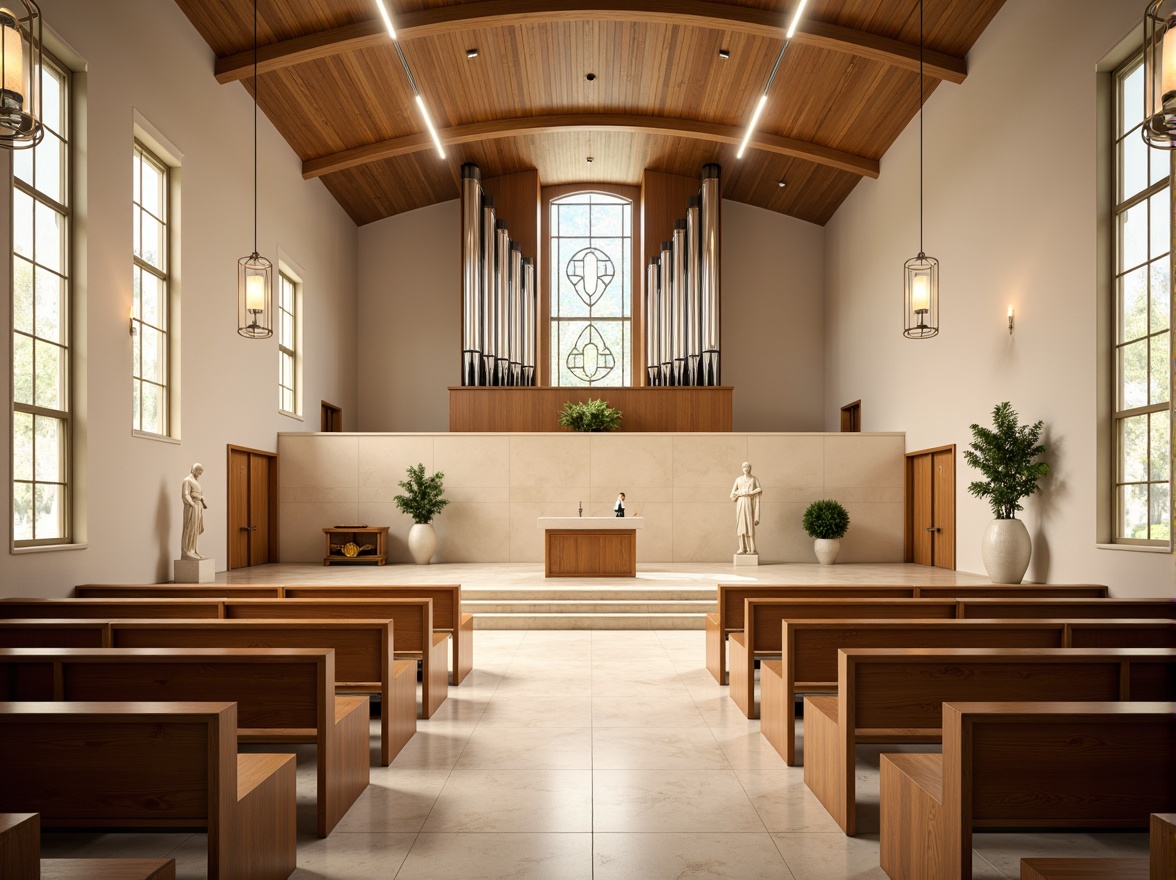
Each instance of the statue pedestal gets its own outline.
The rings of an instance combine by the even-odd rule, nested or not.
[[[215,574],[215,560],[211,558],[201,559],[180,559],[174,560],[174,583],[180,584],[187,583],[201,584],[214,582]]]
[[[733,558],[735,566],[759,566],[759,558],[758,553],[736,553]]]

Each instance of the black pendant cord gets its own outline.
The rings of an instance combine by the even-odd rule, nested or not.
[[[919,76],[920,84],[920,106],[919,110],[920,132],[920,247],[919,258],[923,258],[925,254],[923,246],[923,181],[924,173],[923,166],[924,162],[923,153],[924,148],[923,117],[924,93],[924,34],[923,11],[924,7],[923,0],[920,0],[919,6],[920,24],[919,42],[920,60]]]
[[[258,72],[258,1],[254,0],[253,64],[254,70],[254,104],[253,137],[254,217],[254,256],[258,254],[257,244],[258,236],[257,232],[258,224],[258,96],[259,89]]]

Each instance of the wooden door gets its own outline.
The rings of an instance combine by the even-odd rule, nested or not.
[[[229,570],[278,561],[277,470],[278,459],[274,453],[229,445],[228,450],[228,491],[229,507],[228,524]]]
[[[321,401],[321,432],[342,432],[343,428],[342,409],[325,401]]]
[[[954,468],[955,446],[951,445],[906,454],[906,561],[955,570],[955,493]]]

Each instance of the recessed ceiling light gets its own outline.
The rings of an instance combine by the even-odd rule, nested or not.
[[[720,49],[718,54],[719,54],[720,59],[727,60],[730,56],[730,51],[727,49]]]
[[[587,163],[591,163],[594,161],[594,157],[590,156],[586,157],[586,159]]]
[[[476,48],[471,48],[466,50],[466,55],[467,59],[472,59],[477,58],[479,54],[479,50]]]
[[[782,188],[786,187],[787,183],[786,180],[782,179],[778,181],[778,188]]]
[[[593,82],[596,78],[596,74],[592,73],[587,73],[585,78],[589,82]]]

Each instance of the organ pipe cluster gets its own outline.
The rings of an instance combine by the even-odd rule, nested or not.
[[[480,170],[476,164],[467,163],[462,166],[462,260],[463,328],[462,386],[530,386],[535,384],[537,292],[534,259],[522,256],[520,244],[511,240],[508,224],[496,216],[493,198],[482,191]]]
[[[720,298],[720,165],[707,163],[702,170],[699,194],[688,199],[685,219],[675,222],[671,239],[662,243],[659,256],[651,257],[646,268],[645,289],[645,345],[648,386],[720,386],[719,316]]]

